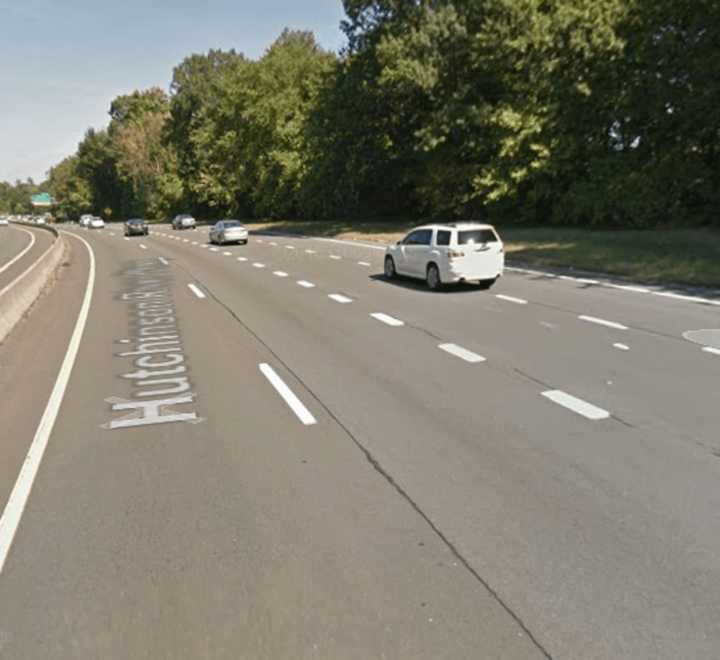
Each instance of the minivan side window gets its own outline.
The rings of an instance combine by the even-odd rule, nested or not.
[[[436,246],[449,246],[450,244],[451,232],[446,230],[438,230],[436,240]]]
[[[459,231],[458,236],[458,245],[467,245],[497,242],[498,240],[494,232],[490,229],[478,229],[476,230]]]
[[[412,232],[406,236],[402,242],[406,245],[430,245],[432,237],[432,230],[418,230]]]

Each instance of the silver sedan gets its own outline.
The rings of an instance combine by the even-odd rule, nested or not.
[[[248,242],[248,230],[237,220],[221,220],[212,227],[209,233],[209,239],[211,243],[216,243],[220,245],[230,242],[235,242],[245,244]]]

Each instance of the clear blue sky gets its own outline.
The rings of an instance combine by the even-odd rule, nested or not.
[[[235,49],[252,58],[260,56],[285,27],[312,30],[323,47],[337,51],[345,42],[338,26],[344,15],[341,0],[204,0],[119,0],[0,0],[0,181],[32,176],[36,181],[43,179],[49,167],[73,152],[88,126],[105,127],[110,101],[119,94],[156,85],[168,89],[174,66],[190,53],[205,52],[210,48]]]

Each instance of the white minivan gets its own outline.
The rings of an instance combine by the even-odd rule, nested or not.
[[[385,276],[391,278],[400,275],[424,279],[430,289],[437,290],[444,284],[471,281],[476,281],[484,288],[490,288],[503,273],[504,265],[504,246],[493,226],[474,222],[460,222],[444,224],[430,224],[415,228],[399,242],[387,247],[384,265]]]

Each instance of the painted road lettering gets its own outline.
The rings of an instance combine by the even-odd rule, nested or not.
[[[178,406],[186,407],[195,403],[196,394],[193,394],[172,294],[173,274],[156,259],[134,261],[124,274],[128,282],[128,290],[121,294],[120,300],[129,305],[131,337],[117,340],[125,348],[115,356],[129,361],[127,372],[121,375],[122,382],[133,388],[129,398],[113,397],[108,400],[113,412],[125,414],[104,424],[103,428],[111,430],[169,423],[196,423],[202,420],[195,411],[177,410]]]

